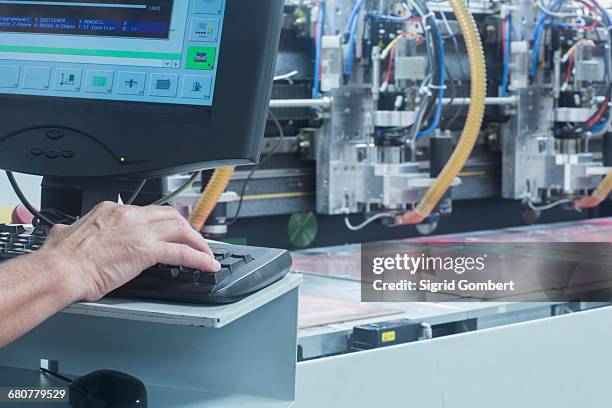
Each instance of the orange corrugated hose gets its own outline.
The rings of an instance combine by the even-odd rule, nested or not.
[[[194,228],[199,231],[201,230],[216,206],[221,196],[225,191],[231,178],[235,171],[235,167],[226,167],[215,170],[213,175],[196,206],[189,217],[189,221]]]
[[[610,172],[603,180],[596,190],[589,196],[581,199],[574,202],[574,208],[594,208],[600,205],[608,196],[612,190],[612,172]]]

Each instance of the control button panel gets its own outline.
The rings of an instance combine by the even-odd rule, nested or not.
[[[201,76],[189,75],[184,77],[182,92],[181,96],[184,98],[197,99],[206,99],[210,98],[212,79],[211,77]]]
[[[0,65],[0,88],[16,88],[19,86],[20,68],[19,66]]]
[[[114,71],[109,71],[91,70],[87,72],[85,84],[85,91],[95,93],[112,93]]]
[[[146,80],[147,75],[146,72],[119,72],[117,82],[117,93],[124,95],[144,95]]]
[[[198,42],[216,42],[218,38],[219,20],[217,19],[201,19],[197,18],[192,20],[190,38],[191,41]]]
[[[216,49],[212,47],[206,47],[192,46],[188,48],[187,57],[186,68],[190,70],[206,70],[210,71],[214,69],[215,65],[215,61]]]
[[[156,73],[151,75],[151,82],[150,87],[149,94],[153,96],[168,97],[175,97],[177,93],[179,76],[175,74],[160,74]]]
[[[164,97],[177,97],[191,99],[208,100],[212,97],[213,76],[199,75],[186,75],[159,73],[148,74],[144,72],[121,71],[117,73],[109,70],[88,70],[82,80],[82,70],[58,68],[53,75],[54,79],[53,89],[71,92],[80,92],[82,87],[84,92],[91,93],[130,95]],[[48,89],[53,71],[51,67],[25,67],[22,84],[23,89]],[[207,66],[199,64],[205,64],[208,60],[206,47],[194,47],[194,70],[208,70]],[[13,73],[11,81],[18,80],[19,76],[19,66],[4,70]],[[47,136],[52,139],[56,140],[62,137],[61,132],[48,131]],[[198,56],[198,51],[203,51],[204,56]],[[7,76],[2,79],[8,81]],[[147,93],[147,83],[149,84]]]
[[[93,168],[97,171],[108,167],[110,163],[121,164],[132,163],[121,159],[121,155],[115,152],[112,146],[107,145],[104,140],[74,129],[57,127],[39,127],[37,128],[29,128],[15,134],[6,139],[4,143],[11,143],[27,157],[35,162],[39,162],[43,165],[47,163],[78,162],[76,165],[81,165],[89,169]],[[63,135],[60,139],[48,136]]]
[[[31,155],[35,157],[41,157],[51,159],[63,158],[64,159],[70,159],[76,156],[76,152],[69,150],[63,150],[59,152],[55,150],[45,150],[39,147],[35,147],[30,150]]]
[[[194,9],[194,13],[199,14],[221,14],[222,10],[222,0],[195,0]]]
[[[55,76],[54,89],[58,91],[79,92],[81,88],[82,70],[80,69],[58,68],[56,71]]]
[[[23,79],[23,85],[22,85],[24,89],[32,89],[47,90],[49,89],[51,73],[51,67],[44,67],[26,66],[24,70]]]

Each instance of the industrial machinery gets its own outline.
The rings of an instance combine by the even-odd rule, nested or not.
[[[210,209],[203,229],[211,235],[256,240],[265,225],[267,242],[275,230],[281,231],[273,241],[278,245],[289,229],[289,247],[306,247],[317,243],[316,230],[333,230],[338,243],[414,234],[406,228],[389,228],[404,223],[419,223],[418,232],[430,233],[439,225],[464,223],[466,214],[453,208],[471,206],[484,222],[463,227],[475,229],[490,228],[498,210],[516,215],[510,223],[534,222],[546,211],[556,208],[554,220],[588,217],[591,213],[578,210],[598,206],[610,191],[602,179],[611,170],[612,154],[609,130],[611,80],[610,17],[597,1],[478,1],[467,4],[481,40],[470,36],[451,7],[453,2],[409,0],[285,0],[285,16],[271,110],[277,120],[268,129],[264,150],[268,155],[261,167],[228,173],[229,185],[214,211]],[[456,174],[444,170],[452,154],[462,150],[469,158]],[[483,47],[487,72],[479,72],[469,58],[469,49]],[[178,204],[187,211],[193,208],[210,175]],[[418,205],[444,177],[449,189],[438,191],[432,205]],[[478,99],[486,89],[486,111],[481,125],[476,113]],[[470,128],[474,128],[474,149],[461,146]],[[170,188],[184,180],[169,179]],[[360,235],[359,230],[371,231],[369,235]]]
[[[596,0],[508,0],[296,0],[285,0],[283,25],[270,110],[260,163],[249,167],[226,167],[197,176],[203,167],[244,165],[256,161],[267,101],[281,0],[271,2],[276,11],[252,0],[166,1],[166,19],[184,17],[159,35],[172,39],[182,32],[194,43],[214,43],[208,46],[158,41],[164,56],[174,44],[178,67],[149,67],[146,76],[161,75],[145,96],[143,67],[119,68],[142,86],[143,93],[94,92],[84,104],[68,80],[76,67],[60,65],[56,81],[76,96],[62,98],[60,114],[43,98],[50,89],[6,91],[3,116],[8,130],[34,124],[30,112],[36,110],[36,127],[1,141],[0,157],[11,169],[44,174],[43,206],[76,215],[86,211],[92,201],[119,193],[126,204],[173,203],[207,236],[238,244],[299,248],[408,237],[420,233],[492,229],[497,231],[435,237],[438,242],[454,243],[498,241],[501,256],[522,259],[525,241],[596,242],[611,240],[612,219],[540,227],[500,228],[530,222],[603,216],[612,179],[611,94],[610,17]],[[344,245],[294,252],[292,273],[235,304],[208,306],[112,299],[70,306],[0,352],[0,384],[30,388],[51,385],[37,367],[78,376],[100,367],[130,372],[146,383],[153,406],[259,407],[490,406],[599,406],[609,381],[611,325],[609,299],[562,302],[520,302],[512,297],[474,304],[453,293],[432,294],[417,302],[367,303],[362,297],[362,246]],[[200,272],[160,264],[150,270],[170,289],[187,277],[193,287],[203,288]],[[4,240],[11,253],[39,247],[41,237],[7,225]],[[228,274],[239,261],[256,266],[262,259],[253,249],[240,253],[234,245],[214,243],[214,252],[231,263]],[[587,278],[578,282],[593,289],[594,277],[588,253],[576,250],[562,257]],[[156,177],[175,171],[198,171],[162,180],[89,179],[84,185],[68,177],[85,168],[88,176]],[[113,41],[121,53],[148,50],[157,40]],[[538,280],[539,260],[561,257],[556,250],[524,263]],[[100,72],[113,69],[107,65],[88,80],[88,86],[110,89]],[[168,86],[182,76],[181,96],[169,99]],[[59,2],[20,1],[19,7],[59,6]],[[95,139],[115,147],[111,164]],[[594,263],[609,270],[605,251]],[[164,9],[135,7],[136,13],[156,13]],[[23,52],[43,46],[43,34]],[[554,280],[543,291],[564,291]],[[72,0],[76,8],[86,8],[92,1]],[[187,60],[196,73],[183,72],[181,62]],[[76,137],[74,126],[93,137]],[[110,120],[90,120],[92,111]],[[160,190],[173,191],[159,201]],[[0,50],[15,50],[0,41]],[[152,283],[145,271],[143,285]],[[138,84],[121,81],[128,89]]]

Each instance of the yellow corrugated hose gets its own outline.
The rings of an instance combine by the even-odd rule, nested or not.
[[[216,206],[221,196],[225,191],[229,183],[231,177],[235,171],[235,167],[223,167],[215,170],[212,177],[193,211],[192,212],[189,217],[189,221],[194,228],[199,231],[201,230]]]
[[[472,152],[478,138],[485,112],[486,84],[486,70],[484,54],[479,33],[473,17],[464,4],[463,0],[448,0],[451,6],[458,22],[465,41],[471,72],[471,101],[465,126],[460,139],[451,157],[435,182],[430,188],[415,210],[395,219],[397,224],[417,224],[423,221],[434,209],[450,187],[454,179],[460,173]]]

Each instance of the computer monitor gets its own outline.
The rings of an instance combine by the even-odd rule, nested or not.
[[[281,24],[283,0],[1,0],[0,5],[0,168],[59,179],[143,178],[221,166],[250,164],[257,161],[265,127]]]

